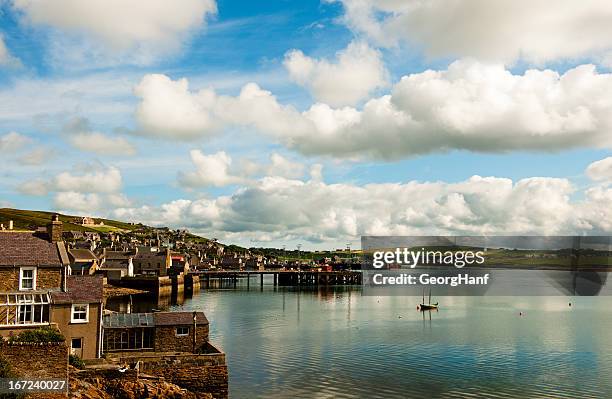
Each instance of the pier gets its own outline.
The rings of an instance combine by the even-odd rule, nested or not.
[[[203,288],[210,288],[214,285],[220,288],[236,287],[238,281],[242,279],[246,280],[247,288],[252,284],[253,276],[256,284],[263,288],[265,275],[273,275],[273,286],[320,286],[343,285],[359,285],[362,281],[362,275],[361,271],[310,271],[288,270],[263,270],[256,271],[234,270],[225,270],[223,271],[203,271],[199,272],[200,278],[200,283]]]

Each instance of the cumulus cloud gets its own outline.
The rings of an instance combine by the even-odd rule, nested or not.
[[[69,192],[59,192],[54,195],[54,206],[58,209],[85,212],[91,212],[100,208],[102,202],[100,196],[95,193],[84,193],[68,191]]]
[[[195,171],[183,172],[179,172],[178,177],[179,184],[185,187],[190,188],[212,186],[219,187],[236,184],[252,184],[254,181],[253,177],[262,175],[273,176],[280,176],[292,178],[301,177],[304,173],[305,166],[299,162],[295,162],[277,153],[271,153],[269,164],[263,164],[247,159],[241,159],[239,163],[234,163],[232,157],[223,151],[208,155],[204,154],[199,150],[190,150],[190,157],[195,167]]]
[[[92,0],[85,2],[77,0],[12,0],[13,6],[26,21],[34,25],[49,27],[74,36],[84,36],[103,46],[112,52],[119,52],[123,54],[132,54],[140,52],[151,53],[163,53],[176,50],[188,33],[202,27],[207,16],[215,14],[217,10],[215,0],[178,0],[170,2],[163,0],[132,0],[128,2],[120,0]]]
[[[241,177],[232,175],[230,169],[232,162],[232,158],[223,151],[218,152],[214,154],[208,155],[203,154],[200,150],[191,150],[190,155],[191,159],[197,170],[190,172],[183,172],[179,173],[179,182],[183,185],[189,187],[218,186],[219,187],[239,183],[245,181]]]
[[[522,179],[514,182],[507,178],[474,176],[460,183],[430,182],[417,182],[356,185],[350,184],[327,184],[319,180],[304,181],[277,177],[265,177],[255,185],[238,189],[230,196],[192,200],[175,200],[159,207],[119,208],[112,214],[118,218],[164,225],[189,227],[204,234],[225,237],[267,237],[280,241],[298,237],[316,242],[335,241],[367,235],[470,234],[565,234],[610,232],[612,228],[610,204],[612,197],[612,189],[602,186],[587,190],[583,200],[571,200],[576,190],[567,179],[538,177]]]
[[[305,167],[302,163],[292,161],[289,159],[277,153],[270,154],[270,163],[266,169],[266,175],[271,176],[278,176],[290,178],[297,178],[301,177],[304,173]]]
[[[284,64],[292,80],[308,89],[316,99],[333,106],[353,105],[368,96],[372,90],[386,86],[388,74],[383,62],[381,53],[362,42],[351,42],[347,48],[337,53],[337,60],[333,63],[323,59],[316,59],[306,56],[301,50],[292,50],[285,55]]]
[[[24,147],[31,142],[31,139],[19,133],[15,132],[10,132],[1,136],[0,137],[0,153],[10,153],[16,150],[18,150]]]
[[[122,184],[122,177],[119,169],[113,167],[109,167],[105,169],[101,168],[97,168],[81,173],[75,174],[71,172],[63,172],[57,175],[53,180],[53,187],[54,191],[59,191],[85,193],[114,193],[120,191]]]
[[[608,21],[612,16],[612,8],[607,0],[588,0],[577,3],[572,0],[533,0],[527,8],[518,2],[510,0],[432,0],[428,1],[382,0],[337,0],[343,4],[345,9],[344,21],[353,30],[368,37],[380,45],[389,46],[405,41],[421,49],[428,55],[434,57],[474,57],[482,60],[508,62],[520,59],[538,63],[560,59],[574,59],[584,57],[598,57],[611,51],[612,27]]]
[[[320,102],[301,112],[289,105],[280,104],[273,94],[252,83],[245,85],[237,97],[218,95],[211,90],[190,91],[186,80],[173,81],[164,75],[146,75],[140,86],[148,86],[151,81],[160,86],[155,90],[140,91],[141,99],[136,114],[144,131],[167,138],[188,139],[210,135],[221,126],[234,126],[254,128],[305,154],[322,154],[345,157],[369,157],[383,159],[394,159],[414,155],[458,149],[486,152],[499,152],[517,150],[550,151],[581,147],[608,148],[612,145],[612,116],[609,111],[612,104],[612,74],[598,73],[593,65],[582,65],[560,74],[551,70],[527,70],[521,75],[513,74],[500,64],[484,64],[470,59],[453,62],[445,71],[430,70],[405,76],[392,88],[391,93],[367,101],[361,109],[350,107],[334,108]]]
[[[591,163],[587,168],[586,172],[587,176],[593,180],[598,181],[612,181],[612,157],[607,157],[607,158]]]
[[[135,147],[123,137],[114,137],[98,132],[92,130],[88,120],[83,118],[77,118],[69,123],[64,129],[64,133],[68,135],[69,142],[76,148],[85,151],[101,155],[120,156],[130,156],[136,153]]]
[[[156,74],[149,74],[144,77],[134,91],[135,95],[141,100],[136,110],[136,117],[144,134],[168,138],[193,139],[208,135],[215,130],[215,122],[211,114],[211,109],[215,103],[216,97],[215,92],[209,89],[193,93],[189,91],[187,78],[174,81],[164,75]]]

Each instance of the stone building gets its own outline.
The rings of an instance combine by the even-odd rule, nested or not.
[[[114,313],[103,317],[104,337],[104,353],[137,351],[142,352],[183,352],[194,353],[207,345],[209,336],[209,323],[203,312],[159,312],[155,313]]]
[[[134,269],[134,274],[139,275],[152,275],[160,277],[167,276],[168,274],[168,269],[171,267],[172,261],[169,249],[160,250],[155,247],[139,247],[137,252],[133,259]]]
[[[102,310],[102,281],[100,277],[77,276],[68,276],[70,259],[62,239],[62,224],[56,214],[46,228],[46,232],[27,232],[5,231],[0,232],[0,336],[6,337],[26,330],[39,328],[43,326],[57,326],[77,352],[85,358],[97,358],[100,353],[101,322],[100,317]]]

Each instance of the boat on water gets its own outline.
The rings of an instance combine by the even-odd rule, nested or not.
[[[418,310],[423,311],[438,309],[438,302],[434,303],[431,303],[431,290],[430,288],[429,295],[429,302],[425,304],[425,293],[423,290],[423,299],[421,304],[417,306]]]

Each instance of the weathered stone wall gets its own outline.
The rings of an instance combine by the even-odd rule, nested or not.
[[[40,267],[37,269],[36,286],[37,289],[56,289],[61,287],[61,279],[62,271],[60,267],[52,268],[42,268]]]
[[[61,286],[61,267],[38,267],[36,274],[36,288],[40,290],[45,289],[59,289]],[[19,291],[19,281],[20,269],[19,265],[14,267],[0,269],[0,292],[15,291]]]
[[[68,347],[63,343],[12,343],[4,342],[0,344],[0,356],[10,364],[13,372],[20,378],[35,379],[60,379],[68,381]],[[53,398],[66,397],[66,395],[53,393],[39,393],[27,395],[31,398]]]
[[[155,330],[155,352],[193,352],[193,326],[189,326],[189,335],[185,336],[176,336],[176,326],[157,326]],[[196,331],[196,348],[200,348],[202,346],[208,341],[209,329],[208,325],[198,325]]]
[[[197,394],[211,393],[215,399],[224,399],[228,398],[228,372],[225,363],[225,355],[221,353],[216,354],[200,355],[171,355],[152,357],[141,357],[136,360],[141,361],[140,366],[140,371],[147,374],[162,377],[167,381],[172,383]]]
[[[0,292],[13,291],[18,290],[19,286],[19,267],[13,268],[4,268],[0,270]]]

